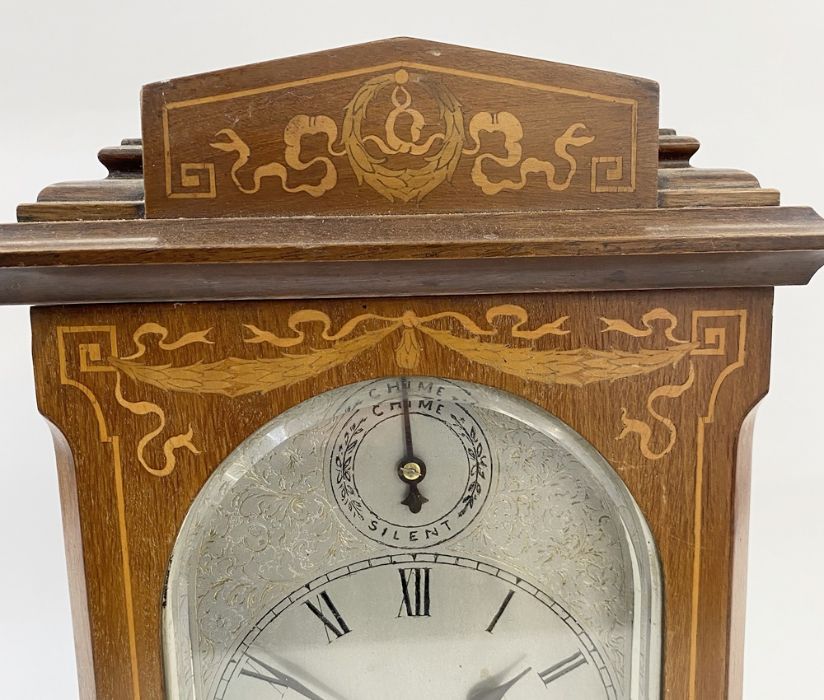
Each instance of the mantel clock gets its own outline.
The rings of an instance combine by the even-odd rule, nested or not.
[[[111,174],[100,182],[58,183],[18,210],[20,223],[0,226],[0,302],[32,304],[33,353],[39,407],[54,428],[82,697],[112,700],[418,700],[705,700],[740,697],[752,411],[767,391],[773,286],[806,283],[824,261],[824,222],[809,208],[779,206],[779,194],[742,171],[696,169],[689,164],[699,142],[658,127],[658,85],[648,80],[412,39],[396,39],[151,84],[142,93],[142,135],[99,153]]]

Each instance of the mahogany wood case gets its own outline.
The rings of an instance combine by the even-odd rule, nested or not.
[[[0,302],[32,304],[33,350],[39,408],[54,427],[82,698],[160,700],[164,695],[160,622],[165,578],[175,538],[195,496],[216,467],[251,433],[285,410],[329,388],[388,375],[432,375],[481,383],[520,395],[557,416],[594,445],[624,480],[652,529],[663,569],[665,626],[662,696],[665,700],[741,698],[750,446],[755,407],[768,390],[773,286],[806,283],[824,261],[824,222],[809,208],[779,206],[779,195],[740,170],[698,170],[688,163],[699,142],[658,127],[658,85],[646,80],[411,39],[395,39],[149,85],[143,91],[143,136],[99,153],[111,176],[99,182],[59,183],[19,209],[20,223],[0,226]]]

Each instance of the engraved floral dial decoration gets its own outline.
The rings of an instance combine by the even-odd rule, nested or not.
[[[423,376],[395,376],[326,391],[281,414],[239,446],[214,473],[195,500],[178,537],[169,572],[164,629],[168,689],[172,700],[256,700],[271,687],[310,700],[448,697],[492,700],[504,687],[511,699],[655,700],[658,696],[661,637],[661,584],[657,556],[646,523],[622,481],[598,453],[558,420],[516,396],[480,385]],[[409,484],[397,465],[414,459],[427,466],[420,478],[421,508],[411,509],[403,498]],[[501,677],[489,678],[492,660],[501,666]],[[518,679],[507,687],[506,674]]]

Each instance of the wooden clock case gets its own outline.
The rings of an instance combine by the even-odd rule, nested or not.
[[[754,409],[768,389],[773,286],[806,283],[824,261],[824,223],[811,209],[779,206],[779,195],[743,171],[694,169],[689,162],[699,142],[658,128],[657,85],[649,81],[422,41],[398,39],[149,85],[143,93],[143,136],[99,153],[111,175],[100,182],[54,184],[19,210],[20,224],[0,226],[0,302],[32,304],[33,349],[39,408],[54,427],[82,698],[164,698],[160,619],[165,576],[180,523],[209,475],[243,439],[279,413],[326,389],[384,375],[432,375],[487,384],[524,397],[561,418],[597,448],[626,483],[652,528],[665,576],[663,694],[666,700],[740,698],[751,442]]]

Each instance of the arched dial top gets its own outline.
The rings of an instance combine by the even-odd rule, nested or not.
[[[389,377],[329,391],[285,412],[243,443],[213,475],[193,505],[179,536],[170,569],[164,625],[167,679],[171,699],[249,700],[263,697],[324,700],[438,697],[474,700],[519,699],[643,700],[657,698],[660,655],[660,576],[654,547],[643,518],[617,475],[587,443],[553,416],[509,394],[483,386],[429,377]]]

